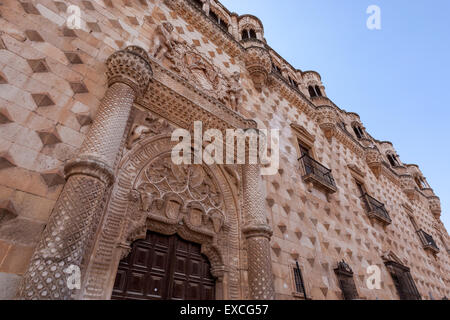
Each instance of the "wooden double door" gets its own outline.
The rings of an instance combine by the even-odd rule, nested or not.
[[[146,239],[137,241],[133,244],[131,254],[120,263],[115,282],[112,296],[112,300],[215,300],[215,281],[210,272],[210,265],[206,257],[201,254],[201,249],[199,245],[182,240],[179,236],[165,236],[149,232]]]

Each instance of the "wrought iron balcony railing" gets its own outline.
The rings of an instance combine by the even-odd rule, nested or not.
[[[302,165],[304,170],[304,174],[303,178],[305,182],[311,182],[317,186],[324,189],[329,193],[334,193],[338,190],[334,179],[331,170],[327,168],[306,154],[299,159]]]
[[[392,221],[385,207],[385,205],[374,198],[370,196],[366,193],[361,197],[361,201],[362,200],[368,215],[370,218],[374,218],[387,225],[391,224],[393,222]]]
[[[417,231],[417,232],[420,238],[425,249],[428,249],[435,253],[437,253],[440,251],[439,248],[434,240],[432,236],[425,232],[425,231],[421,229]]]

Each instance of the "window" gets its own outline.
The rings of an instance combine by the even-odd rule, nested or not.
[[[363,131],[359,125],[355,125],[354,124],[353,129],[358,139],[361,139],[365,137],[363,136],[365,136]]]
[[[359,192],[361,196],[360,197],[363,207],[368,215],[370,219],[375,219],[385,225],[388,225],[392,223],[392,221],[388,212],[385,207],[385,205],[376,199],[369,195],[363,183],[355,179],[356,184]]]
[[[338,267],[334,270],[337,276],[340,288],[341,288],[344,300],[355,300],[359,298],[359,297],[354,280],[353,276],[353,272],[349,265],[344,261],[338,262]]]
[[[282,74],[281,70],[277,65],[273,64],[273,69],[276,73],[281,74]]]
[[[316,97],[321,97],[323,96],[321,91],[320,87],[316,85],[317,86],[309,86],[308,89],[309,93],[311,98]]]
[[[361,197],[367,194],[366,188],[365,188],[364,184],[360,182],[357,180],[355,180],[356,182],[357,187]]]
[[[312,98],[317,96],[317,94],[313,86],[309,86],[308,89],[311,99]]]
[[[332,170],[324,166],[320,163],[314,159],[311,149],[299,141],[299,146],[300,156],[299,160],[303,169],[304,173],[303,180],[308,183],[311,182],[319,188],[324,190],[328,193],[335,193],[337,189],[336,183],[332,174]]]
[[[316,85],[315,88],[316,92],[318,96],[322,96],[321,90],[320,90],[319,86]]]
[[[243,30],[242,34],[242,38],[243,40],[250,39],[257,39],[257,35],[255,30],[251,29],[249,30]]]
[[[295,288],[295,293],[300,295],[304,297],[306,300],[307,296],[305,286],[302,274],[298,261],[296,261],[296,263],[294,267],[293,268],[293,272]]]
[[[311,151],[309,147],[307,147],[299,141],[299,147],[301,155],[302,156],[306,155],[311,156]]]
[[[401,301],[402,300],[421,300],[421,297],[418,291],[414,281],[410,272],[410,269],[394,261],[390,261],[385,263],[390,273],[395,286]]]
[[[398,160],[396,156],[392,154],[387,154],[387,157],[392,167],[396,167],[400,165]]]
[[[289,76],[289,81],[291,85],[297,89],[298,89],[298,83],[290,77]]]
[[[228,30],[228,24],[217,15],[214,11],[210,10],[209,15],[217,24],[223,28],[223,29]]]
[[[429,188],[428,187],[428,185],[422,177],[416,177],[415,180],[416,183],[421,190]]]

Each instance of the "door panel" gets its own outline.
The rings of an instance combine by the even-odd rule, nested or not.
[[[168,237],[149,232],[146,239],[133,243],[131,254],[120,263],[115,282],[112,299],[129,300],[210,300],[215,299],[215,280],[211,277],[209,261],[201,253],[200,245],[187,242],[176,236]]]

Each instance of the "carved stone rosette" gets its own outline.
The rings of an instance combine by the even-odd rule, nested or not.
[[[273,300],[275,296],[274,289],[270,248],[270,240],[273,232],[267,222],[264,198],[261,190],[260,173],[260,169],[259,165],[244,165],[243,168],[244,216],[246,223],[243,232],[247,240],[248,268],[248,279],[249,283],[250,299],[257,300]]]
[[[101,219],[106,196],[114,179],[114,168],[124,136],[131,109],[136,98],[145,93],[152,76],[152,72],[147,55],[143,49],[132,46],[113,54],[107,61],[109,87],[77,157],[68,163],[65,168],[67,181],[32,257],[29,267],[20,286],[18,299],[49,299],[66,300],[75,298],[77,278],[83,277],[83,265]]]
[[[256,89],[261,90],[268,82],[269,75],[272,69],[272,61],[269,53],[266,49],[259,47],[254,46],[247,48],[244,57],[245,64],[248,71]]]
[[[331,140],[334,135],[335,135],[337,127],[338,115],[334,108],[330,106],[321,106],[317,108],[316,119],[320,127],[324,132],[325,135],[328,140]]]

